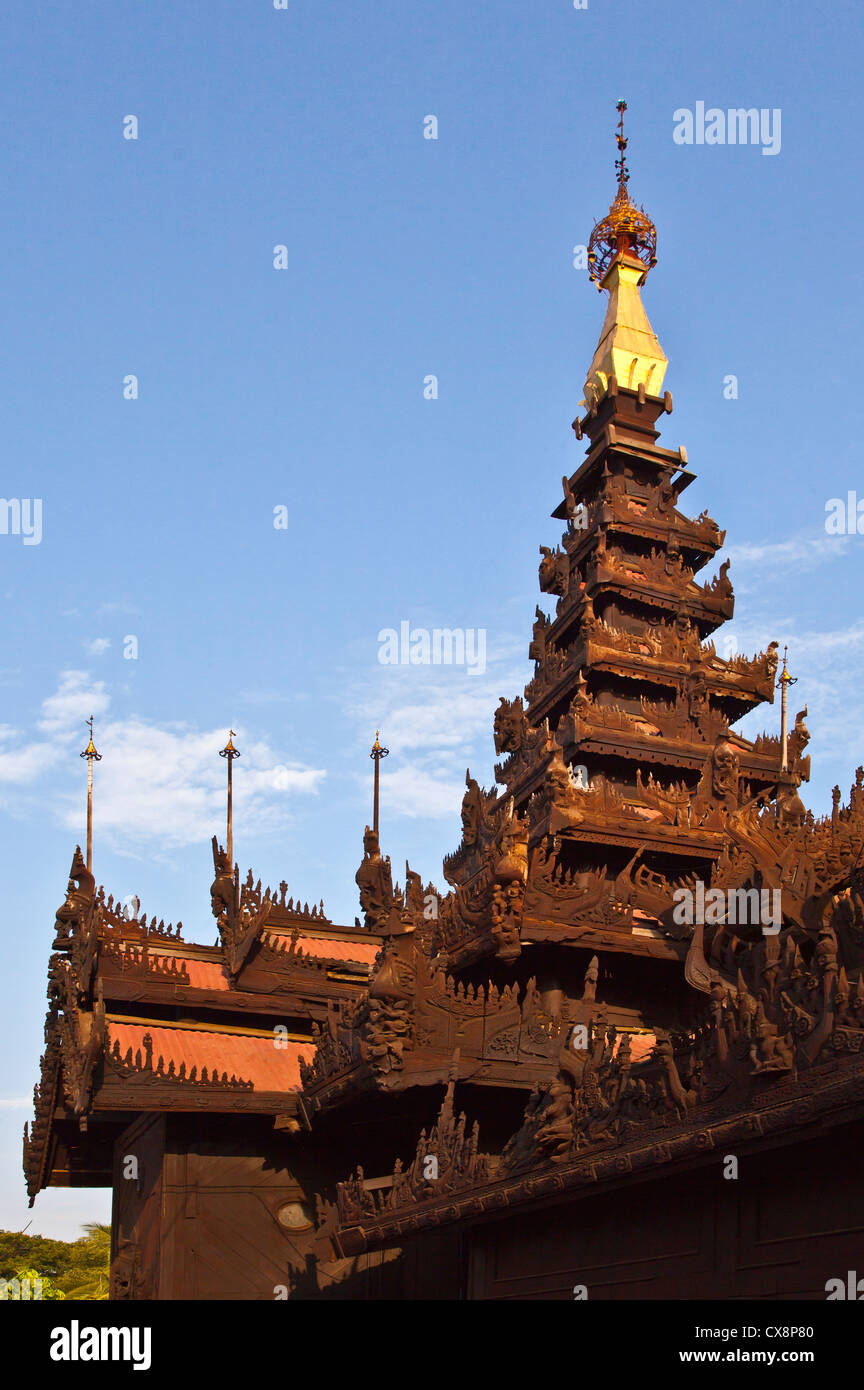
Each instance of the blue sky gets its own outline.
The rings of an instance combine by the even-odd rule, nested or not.
[[[814,776],[804,798],[820,813],[862,760],[862,537],[825,535],[825,501],[863,487],[858,337],[861,318],[860,6],[783,3],[642,6],[631,0],[532,0],[349,3],[91,0],[86,6],[7,4],[0,20],[0,257],[3,317],[0,362],[3,497],[43,499],[42,543],[0,534],[4,642],[0,664],[4,1070],[0,1090],[0,1225],[64,1235],[109,1210],[105,1192],[46,1192],[28,1214],[20,1170],[20,1133],[38,1071],[48,952],[74,846],[83,837],[85,716],[97,717],[96,876],[111,891],[211,942],[209,837],[223,825],[224,734],[237,729],[235,850],[241,866],[352,923],[376,726],[392,752],[383,769],[382,838],[401,879],[404,860],[442,886],[441,856],[456,847],[465,766],[488,786],[493,778],[492,709],[526,681],[539,543],[556,544],[560,480],[583,456],[570,431],[606,304],[572,259],[613,197],[615,99],[627,97],[631,192],[658,223],[658,260],[643,297],[670,364],[665,382],[676,400],[661,442],[685,446],[698,479],[683,500],[727,527],[740,651],[789,642],[794,709],[809,704]],[[381,666],[377,633],[402,623],[486,630],[488,669]],[[782,149],[675,144],[672,113],[697,104],[782,111]],[[777,730],[777,708],[758,713],[746,731]],[[123,139],[125,116],[138,116],[139,139]],[[438,140],[422,138],[427,115],[438,117]],[[123,399],[127,375],[138,377],[138,400]],[[274,246],[287,246],[287,269],[274,270]],[[439,378],[438,399],[423,399],[428,374]],[[738,377],[738,399],[723,398],[726,376]],[[288,508],[288,529],[273,528],[277,506]]]

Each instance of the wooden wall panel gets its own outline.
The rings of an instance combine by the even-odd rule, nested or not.
[[[177,1116],[169,1118],[163,1176],[161,1269],[158,1298],[182,1300],[275,1300],[277,1287],[284,1287],[290,1299],[364,1300],[457,1298],[459,1293],[461,1232],[455,1229],[433,1234],[425,1241],[341,1261],[329,1259],[315,1229],[300,1234],[285,1229],[276,1218],[282,1204],[305,1201],[312,1210],[310,1193],[320,1182],[321,1170],[300,1171],[301,1154],[292,1150],[290,1138],[263,1131],[255,1139],[243,1131]]]
[[[573,1299],[575,1285],[585,1285],[590,1299],[640,1299],[825,1298],[826,1281],[864,1267],[864,1184],[860,1182],[858,1157],[864,1136],[860,1125],[841,1134],[740,1159],[738,1179],[723,1178],[723,1156],[717,1153],[699,1170],[620,1187],[605,1194],[587,1194],[555,1208],[519,1213],[468,1233],[467,1297],[474,1299]]]
[[[175,1122],[171,1131],[165,1165],[163,1201],[163,1249],[161,1298],[220,1300],[276,1300],[278,1288],[293,1289],[302,1280],[314,1242],[314,1232],[296,1233],[281,1225],[276,1216],[283,1204],[302,1202],[306,1195],[284,1161],[285,1141],[281,1140],[282,1155],[278,1163],[255,1145],[227,1139],[222,1143],[193,1135]]]
[[[165,1116],[157,1114],[141,1116],[125,1130],[114,1145],[113,1173],[111,1299],[152,1299],[157,1297],[160,1280],[162,1217],[162,1180],[165,1138]],[[126,1176],[131,1167],[130,1158],[137,1164],[137,1176]]]
[[[574,1299],[574,1285],[586,1285],[589,1299],[695,1296],[693,1290],[709,1281],[715,1244],[714,1177],[701,1176],[683,1191],[658,1193],[655,1184],[636,1185],[592,1202],[583,1200],[542,1212],[528,1213],[482,1228],[469,1236],[468,1298]]]
[[[859,1174],[861,1129],[824,1143],[781,1150],[754,1160],[751,1182],[747,1163],[742,1163],[736,1230],[735,1290],[741,1297],[824,1298],[826,1281],[860,1267],[864,1274],[864,1187]]]

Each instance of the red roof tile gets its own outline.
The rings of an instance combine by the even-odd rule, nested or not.
[[[150,952],[150,959],[163,967],[167,962],[176,960],[178,969],[191,988],[228,991],[228,982],[220,964],[214,961],[162,956],[157,956]]]
[[[176,1071],[184,1061],[187,1075],[194,1064],[200,1077],[205,1066],[210,1077],[214,1071],[235,1076],[237,1080],[252,1081],[254,1091],[289,1091],[298,1089],[300,1084],[299,1061],[301,1054],[309,1063],[315,1050],[313,1044],[282,1040],[278,1047],[275,1038],[232,1034],[215,1031],[165,1027],[149,1024],[134,1024],[109,1021],[109,1047],[118,1041],[123,1057],[131,1047],[133,1058],[139,1050],[144,1058],[143,1038],[148,1033],[152,1039],[154,1068],[162,1056],[166,1070],[172,1060]]]
[[[297,945],[308,957],[358,963],[372,963],[380,948],[380,943],[359,940],[347,942],[330,938],[301,936],[297,940]],[[286,938],[268,932],[264,938],[271,944],[284,942]]]
[[[656,1038],[654,1033],[644,1033],[629,1034],[631,1061],[635,1062],[640,1061],[650,1055],[656,1045]]]

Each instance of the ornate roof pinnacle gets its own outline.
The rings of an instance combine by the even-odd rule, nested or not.
[[[595,225],[588,243],[588,266],[592,280],[610,295],[600,339],[585,382],[585,402],[590,410],[595,408],[613,380],[621,387],[659,397],[667,365],[667,360],[645,312],[639,292],[648,270],[656,263],[656,230],[650,218],[632,202],[627,187],[630,177],[626,159],[627,139],[624,134],[623,119],[626,103],[621,99],[617,104],[619,119],[616,137],[618,156],[615,162],[618,179],[618,191],[606,217]]]
[[[789,675],[787,667],[787,660],[788,646],[784,646],[783,664],[781,673],[777,682],[778,687],[782,688],[784,686],[797,683],[797,679]]]
[[[88,726],[90,735],[88,744],[86,748],[80,755],[81,757],[89,760],[98,761],[102,760],[102,756],[96,749],[93,739],[93,729],[94,717],[91,715],[89,719],[85,722]]]
[[[622,183],[626,184],[629,180],[629,172],[626,165],[626,150],[628,141],[623,132],[623,114],[627,107],[627,102],[620,98],[615,108],[619,111],[619,123],[616,141],[620,156],[615,162],[615,166],[618,171],[619,187]]]
[[[781,731],[780,736],[781,758],[781,771],[785,774],[788,770],[788,688],[793,684],[797,683],[797,678],[790,676],[787,667],[787,657],[788,647],[784,645],[783,669],[776,683],[781,692]]]
[[[228,741],[224,749],[220,751],[220,756],[228,758],[235,758],[241,756],[239,752],[234,746],[232,741],[236,731],[230,728],[229,733]]]
[[[606,217],[597,222],[592,231],[588,246],[589,273],[599,289],[603,289],[603,280],[613,261],[620,255],[629,255],[641,261],[645,273],[656,264],[656,227],[641,207],[637,208],[630,198],[627,186],[630,176],[626,161],[626,150],[628,141],[623,132],[623,116],[628,104],[623,100],[618,100],[619,121],[616,139],[619,155],[615,162],[618,179],[618,191]]]
[[[376,729],[375,742],[370,753],[371,758],[378,760],[389,755],[389,750],[380,744],[379,739],[379,735],[380,731]]]
[[[379,743],[379,731],[376,730],[375,742],[369,756],[374,762],[373,818],[373,831],[377,837],[379,830],[379,805],[380,783],[380,763],[382,759],[389,755],[389,749]]]

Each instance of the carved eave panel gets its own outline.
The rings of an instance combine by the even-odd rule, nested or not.
[[[715,522],[710,528],[688,519],[675,510],[667,517],[650,515],[649,511],[640,515],[638,509],[627,506],[622,498],[613,498],[601,504],[594,524],[590,519],[588,527],[565,532],[562,541],[574,565],[588,561],[597,542],[599,525],[603,526],[607,539],[611,541],[617,536],[642,540],[658,545],[666,545],[670,539],[675,539],[686,561],[695,572],[704,568],[722,547],[723,541]]]
[[[675,739],[634,732],[604,730],[581,725],[576,736],[562,743],[564,753],[577,751],[589,754],[615,756],[626,760],[697,771],[701,771],[712,756],[713,742],[697,741],[695,737]],[[692,736],[696,732],[691,726],[688,731]]]
[[[673,583],[662,585],[654,580],[641,578],[629,583],[626,574],[598,564],[589,578],[588,589],[592,599],[602,593],[614,594],[634,603],[671,613],[682,613],[697,623],[704,638],[734,614],[734,596],[714,599],[694,584],[682,587]]]
[[[403,941],[394,953],[390,966],[384,965],[368,1001],[351,1012],[332,1011],[327,1026],[316,1035],[318,1045],[311,1063],[301,1066],[304,1105],[316,1112],[370,1090],[388,1093],[445,1082],[450,1068],[453,1076],[482,1085],[525,1088],[540,1080],[559,1051],[570,1025],[569,1014],[554,1017],[544,1009],[534,978],[521,991],[515,986],[464,987],[445,973],[438,956],[431,962],[416,942]],[[400,994],[393,993],[397,980]]]
[[[549,835],[559,835],[565,842],[610,845],[677,856],[687,856],[702,860],[714,858],[722,852],[725,837],[721,828],[714,830],[676,826],[668,822],[643,820],[636,815],[616,817],[584,814],[575,809],[570,823],[565,822],[565,814],[554,807],[532,821],[528,844],[533,848]]]
[[[536,727],[573,693],[580,670],[588,669],[631,681],[641,686],[648,684],[675,691],[681,691],[690,679],[697,677],[703,682],[707,693],[740,706],[741,713],[734,716],[735,721],[758,704],[773,701],[773,678],[718,671],[710,666],[683,659],[675,661],[656,656],[624,652],[598,642],[580,637],[568,650],[561,672],[546,675],[540,670],[525,687],[528,721]]]
[[[329,1076],[320,1083],[311,1085],[302,1092],[302,1103],[310,1119],[365,1094],[397,1094],[416,1087],[434,1087],[443,1085],[451,1078],[481,1086],[528,1091],[548,1075],[551,1047],[548,1055],[531,1054],[519,1048],[518,1025],[513,1036],[504,1037],[504,1031],[491,1037],[486,1049],[489,1055],[473,1056],[461,1051],[457,1062],[448,1048],[417,1046],[405,1055],[404,1064],[400,1069],[381,1073],[362,1061]],[[503,1055],[495,1056],[496,1040]],[[554,1054],[560,1049],[560,1041],[555,1041]],[[513,1055],[505,1055],[508,1048]]]
[[[216,1009],[227,1015],[255,1012],[283,1015],[286,1007],[313,1017],[324,1016],[328,1000],[350,999],[367,986],[371,964],[364,961],[350,961],[341,956],[308,955],[301,949],[292,949],[294,932],[283,949],[273,949],[266,941],[254,945],[235,980],[224,967],[222,952],[217,948],[162,948],[103,942],[98,961],[99,977],[106,997],[118,1001],[180,1005],[189,1010]],[[365,939],[366,954],[378,950],[379,941]]]
[[[461,970],[494,953],[495,945],[490,928],[485,928],[482,932],[473,934],[469,937],[462,937],[452,942],[448,942],[446,949],[448,968],[454,970]]]
[[[864,1063],[860,1055],[831,1061],[796,1080],[783,1083],[730,1103],[715,1105],[688,1119],[655,1132],[641,1133],[625,1144],[606,1143],[577,1158],[560,1164],[547,1163],[529,1171],[438,1196],[430,1189],[426,1197],[389,1211],[371,1214],[367,1222],[339,1226],[333,1241],[341,1256],[352,1256],[383,1246],[397,1244],[406,1236],[456,1222],[467,1222],[520,1207],[546,1205],[569,1193],[574,1197],[616,1187],[636,1174],[667,1168],[672,1172],[705,1162],[717,1163],[717,1154],[753,1152],[765,1143],[794,1142],[811,1126],[832,1127],[864,1119]]]
[[[520,767],[510,764],[516,776],[512,776],[506,765],[501,765],[500,774],[502,785],[506,786],[508,798],[512,797],[515,805],[522,809],[533,794],[541,790],[553,753],[544,751],[541,755],[534,754],[532,764]],[[496,774],[500,770],[496,767]]]
[[[115,1073],[111,1065],[106,1065],[105,1074],[94,1099],[94,1109],[101,1113],[116,1111],[153,1111],[231,1113],[274,1115],[294,1112],[297,1094],[289,1091],[273,1091],[242,1090],[229,1085],[190,1083],[166,1077]]]
[[[573,692],[580,670],[590,669],[625,678],[643,685],[649,683],[673,690],[679,689],[690,675],[690,663],[684,660],[673,661],[654,656],[640,655],[616,650],[612,647],[580,636],[568,649],[562,668],[558,673],[546,675],[540,670],[526,686],[526,696],[529,702],[527,712],[530,723],[536,726],[564,699]]]
[[[41,1058],[39,1082],[34,1089],[34,1115],[31,1122],[24,1123],[23,1164],[28,1195],[31,1207],[38,1192],[46,1185],[52,1166],[52,1157],[57,1141],[54,1118],[61,1094],[60,1055],[60,1038],[55,1019],[50,1015],[46,1023],[46,1048]]]
[[[368,985],[368,973],[351,982],[341,976],[334,978],[326,972],[311,979],[306,972],[283,972],[274,979],[268,991],[266,978],[243,979],[244,989],[232,987],[230,991],[196,989],[177,981],[138,977],[133,973],[110,974],[106,971],[102,976],[106,999],[116,1002],[180,1006],[193,1017],[201,1009],[221,1011],[229,1023],[233,1015],[264,1014],[271,1013],[282,1019],[286,1011],[315,1018],[325,1017],[328,1001],[351,1000]]]
[[[247,958],[234,980],[232,989],[260,996],[280,996],[288,992],[319,998],[323,1001],[329,998],[350,997],[369,983],[370,965],[361,961],[354,962],[322,956],[307,956],[299,952],[274,950],[264,942],[258,942]]]
[[[620,429],[615,423],[607,423],[599,432],[580,466],[569,478],[569,487],[577,497],[587,488],[594,473],[601,475],[603,463],[610,465],[618,462],[636,464],[655,470],[657,476],[679,474],[673,485],[677,496],[693,479],[694,475],[685,468],[680,451],[667,449],[655,444],[660,432],[652,429],[641,441],[627,441],[620,437]],[[566,520],[566,506],[563,500],[551,514],[557,519]]]
[[[476,891],[484,889],[491,885],[493,878],[493,868],[490,857],[492,838],[491,833],[475,846],[462,846],[444,860],[444,878],[452,887]]]
[[[239,1063],[240,1075],[219,1069],[220,1059],[238,1038],[203,1033],[192,1036],[192,1054],[198,1058],[216,1058],[216,1064],[181,1061],[178,1066],[171,1057],[167,1062],[161,1053],[171,1035],[167,1029],[155,1024],[143,1039],[143,1047],[127,1048],[125,1056],[118,1041],[105,1054],[94,1097],[94,1109],[100,1112],[121,1111],[169,1111],[266,1114],[294,1112],[299,1081],[296,1062],[297,1053],[313,1054],[313,1043],[292,1042],[285,1045],[285,1073],[291,1077],[277,1089],[253,1082],[244,1072],[243,1062]]]
[[[742,707],[742,715],[735,715],[736,720],[750,709],[761,703],[774,704],[774,675],[761,676],[742,672],[716,670],[708,663],[698,669],[694,674],[698,674],[704,682],[706,691],[723,700],[734,702]]]
[[[622,908],[620,925],[604,920],[592,919],[590,913],[565,921],[533,915],[527,905],[522,918],[521,934],[523,947],[543,943],[555,943],[584,949],[681,962],[686,958],[688,942],[674,940],[664,933],[659,924],[651,925],[649,919],[633,921]]]

